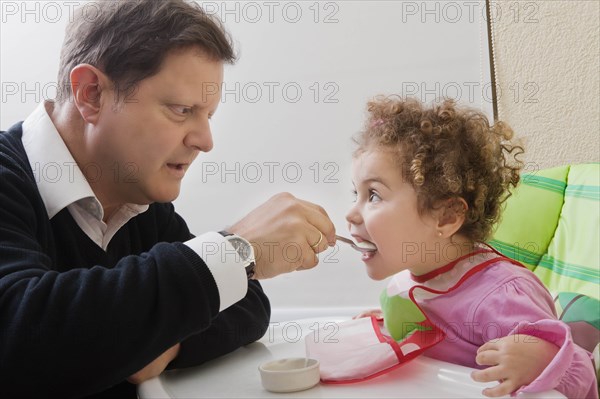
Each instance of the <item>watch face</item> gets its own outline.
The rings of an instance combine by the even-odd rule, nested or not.
[[[251,245],[245,240],[239,237],[229,237],[228,239],[229,241],[238,253],[243,263],[247,264],[254,261],[253,257],[253,253]]]

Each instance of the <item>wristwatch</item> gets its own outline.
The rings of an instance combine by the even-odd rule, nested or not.
[[[248,279],[250,279],[254,276],[255,272],[255,259],[254,250],[251,244],[245,239],[239,236],[224,230],[218,233],[227,239],[237,252],[241,259],[244,265]]]

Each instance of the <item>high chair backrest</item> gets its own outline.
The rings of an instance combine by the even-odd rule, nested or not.
[[[552,293],[573,292],[600,299],[600,163],[557,167],[523,175],[521,184],[507,201],[502,218],[496,229],[490,244],[504,254],[525,264],[536,274]]]

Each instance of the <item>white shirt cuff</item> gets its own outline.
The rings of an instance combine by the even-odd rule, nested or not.
[[[217,232],[209,232],[194,238],[184,243],[198,254],[207,265],[215,280],[219,292],[220,300],[220,307],[219,311],[222,311],[240,300],[246,295],[248,287],[248,281],[245,269],[241,259],[237,252],[227,239]]]

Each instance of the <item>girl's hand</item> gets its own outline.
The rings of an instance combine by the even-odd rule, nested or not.
[[[372,309],[365,311],[353,317],[353,319],[357,319],[367,317],[375,316],[377,320],[383,319],[383,314],[381,310],[379,309]]]
[[[489,397],[496,397],[510,394],[521,387],[529,384],[536,379],[552,360],[558,351],[559,347],[542,339],[527,335],[517,334],[486,342],[477,350],[476,364],[490,366],[488,368],[472,372],[471,376],[474,381],[481,382],[499,381],[499,384],[492,388],[485,388],[482,393]]]

